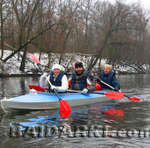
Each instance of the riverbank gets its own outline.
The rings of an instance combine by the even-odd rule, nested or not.
[[[0,77],[0,78],[11,77],[37,77],[41,75],[42,74],[2,74],[1,72]]]
[[[20,70],[21,57],[18,56],[20,55],[16,55],[10,59],[5,63],[4,64],[1,60],[0,63],[0,77],[30,77],[28,76],[35,77],[40,75],[40,74],[37,68],[31,58],[28,52],[27,55],[25,67],[24,72],[20,71],[19,68]],[[86,69],[89,63],[90,57],[90,55],[86,55],[76,54],[77,55],[71,54],[66,54],[61,63],[66,69],[67,73],[71,73],[72,68],[75,62],[78,61],[82,61],[84,65],[85,69]],[[40,57],[40,63],[42,64],[42,68],[44,72],[45,71],[49,72],[53,64],[58,63],[59,61],[60,55],[52,52],[50,58],[48,55],[43,53]],[[129,67],[121,66],[117,65],[114,69],[117,74],[134,74],[136,73],[133,68]],[[93,73],[97,73],[100,71],[99,64],[97,64],[93,69]],[[6,50],[5,51],[4,55],[7,57],[13,51]],[[100,65],[101,65],[102,68],[104,64],[108,62],[106,60],[102,60]],[[37,53],[33,54],[38,58],[39,58],[39,54]]]
[[[18,74],[4,74],[0,73],[0,78],[13,77],[38,77],[42,75],[39,73],[31,73],[33,74],[25,73],[20,74],[22,73]],[[118,75],[133,75],[138,73],[130,73],[126,72],[123,72],[115,74]],[[67,75],[69,76],[72,74],[70,73]],[[97,75],[97,73],[93,74],[96,75]]]

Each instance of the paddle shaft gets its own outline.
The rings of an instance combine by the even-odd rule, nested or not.
[[[54,88],[53,90],[54,92],[57,97],[58,97],[59,101],[62,100],[59,96],[56,90]]]
[[[113,90],[115,90],[115,88],[107,83],[103,81],[100,79],[100,82],[107,86]]]
[[[58,97],[59,101],[62,100],[59,96],[56,90],[54,88],[53,90],[54,92],[57,97]],[[52,85],[48,78],[47,79],[47,80],[50,86],[52,86]]]
[[[74,90],[67,90],[67,92],[76,93],[82,93],[83,95],[82,91]],[[94,93],[95,94],[103,94],[105,93],[93,92],[94,91],[90,92],[88,90],[88,93],[87,94],[93,93],[92,94]]]
[[[140,99],[139,98],[135,98],[134,96],[134,98],[127,95],[123,95],[126,97],[131,101],[139,101]],[[116,89],[112,86],[104,82],[105,81],[100,80],[100,82],[101,82],[105,85],[114,90]]]
[[[126,97],[130,100],[131,97],[127,95],[123,95]]]

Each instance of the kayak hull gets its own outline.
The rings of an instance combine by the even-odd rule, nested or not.
[[[55,94],[51,93],[53,94],[43,92],[37,93],[31,93],[17,97],[6,99],[1,100],[1,107],[4,111],[15,110],[46,110],[55,109],[59,108],[59,101],[58,97]],[[99,102],[104,102],[109,101],[112,99],[106,98],[106,96],[102,94],[96,94],[92,93],[88,94],[74,93],[62,93],[58,95],[60,96],[60,98],[67,101],[71,107],[84,105],[93,104]],[[101,91],[100,91],[98,92],[103,92]]]

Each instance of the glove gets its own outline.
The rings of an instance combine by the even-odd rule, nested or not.
[[[81,93],[85,94],[89,91],[88,90],[87,88],[84,88]]]
[[[53,85],[51,85],[51,90],[55,90],[54,89],[56,90],[56,87]]]
[[[116,86],[114,90],[116,91],[119,91],[119,88],[117,87]]]

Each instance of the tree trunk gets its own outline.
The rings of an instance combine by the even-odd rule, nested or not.
[[[19,70],[20,68],[20,71],[24,72],[26,59],[27,49],[27,47],[25,47],[24,52],[22,58],[21,64]]]
[[[59,63],[60,65],[63,59],[63,55],[65,54],[61,53],[60,56],[59,61]]]
[[[90,64],[88,66],[88,71],[91,71],[93,67],[94,67],[97,62],[99,58],[100,57],[95,57],[93,55],[90,61]]]
[[[0,5],[0,13],[1,27],[0,26],[1,34],[1,55],[0,59],[4,58],[3,57],[4,51],[4,34],[3,30],[4,32],[3,27],[3,0],[1,0]]]
[[[40,49],[39,58],[39,62],[41,59],[42,53]]]
[[[48,53],[48,67],[52,66],[51,65],[51,53]]]

